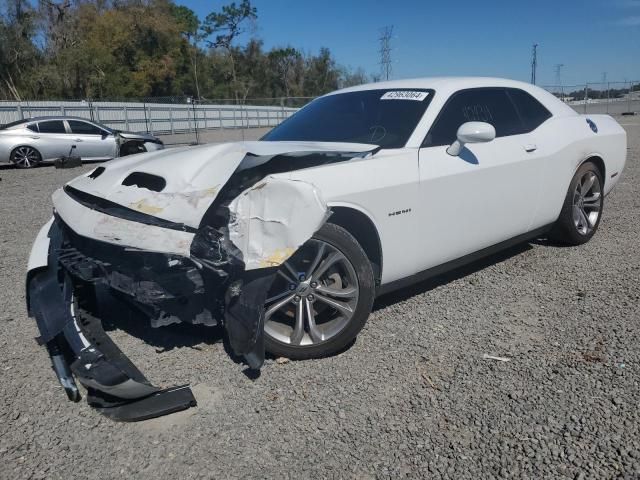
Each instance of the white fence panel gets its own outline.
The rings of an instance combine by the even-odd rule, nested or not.
[[[115,129],[159,134],[186,133],[197,130],[228,128],[274,127],[290,116],[299,109],[279,106],[210,105],[176,104],[129,102],[45,101],[26,101],[22,102],[0,101],[0,125],[30,117],[53,116],[74,116],[89,119]]]

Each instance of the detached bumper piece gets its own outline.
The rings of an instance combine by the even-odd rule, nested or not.
[[[48,268],[38,272],[29,279],[28,287],[30,314],[36,319],[41,335],[38,339],[39,344],[46,346],[52,361],[53,369],[71,401],[80,401],[80,394],[75,379],[87,388],[89,404],[106,416],[117,421],[138,421],[156,417],[187,409],[196,405],[196,401],[188,385],[163,389],[152,385],[106,334],[99,319],[83,311],[81,318],[74,309],[73,286],[70,276],[60,268],[57,256],[62,242],[62,233],[58,225],[54,223],[49,234],[51,241]]]

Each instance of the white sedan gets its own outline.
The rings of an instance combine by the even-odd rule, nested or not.
[[[335,354],[353,341],[367,320],[376,296],[440,273],[519,242],[546,235],[570,245],[582,245],[594,235],[600,223],[605,198],[620,178],[626,159],[626,133],[612,117],[580,115],[546,91],[525,83],[491,78],[428,78],[370,84],[338,91],[316,99],[258,141],[165,150],[112,161],[72,181],[53,195],[54,217],[41,231],[32,250],[27,281],[29,311],[36,319],[60,379],[71,397],[78,398],[73,376],[93,391],[133,402],[159,394],[123,356],[104,346],[108,339],[93,316],[81,313],[94,309],[96,289],[106,289],[145,311],[153,327],[179,322],[226,326],[231,346],[255,370],[263,364],[265,351],[297,360]],[[60,351],[71,352],[75,361],[70,365]],[[164,406],[172,403],[170,391]]]

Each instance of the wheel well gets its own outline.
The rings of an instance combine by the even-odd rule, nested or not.
[[[589,162],[594,163],[599,170],[601,174],[603,183],[606,183],[606,170],[604,162],[601,157],[596,156],[592,156],[584,161],[583,164],[587,162]]]
[[[119,152],[120,157],[126,156],[138,153],[143,153],[147,151],[144,145],[144,141],[138,140],[127,140],[120,145]]]
[[[333,207],[331,216],[329,222],[337,225],[348,231],[359,242],[372,265],[376,283],[376,286],[380,284],[383,262],[381,244],[377,229],[369,217],[365,214],[357,210],[346,207]]]

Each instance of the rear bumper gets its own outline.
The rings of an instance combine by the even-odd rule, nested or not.
[[[80,316],[77,310],[79,296],[91,296],[91,282],[84,282],[68,265],[74,263],[68,258],[64,261],[64,244],[65,236],[64,227],[58,220],[46,224],[34,245],[27,280],[27,298],[29,314],[35,318],[41,335],[36,341],[46,347],[51,359],[53,368],[70,401],[80,400],[80,393],[75,378],[87,389],[87,401],[94,407],[114,420],[129,421],[142,420],[182,410],[197,404],[189,388],[185,386],[163,390],[151,384],[144,376],[118,348],[104,332],[100,320],[87,313]],[[45,256],[48,262],[43,265]]]

